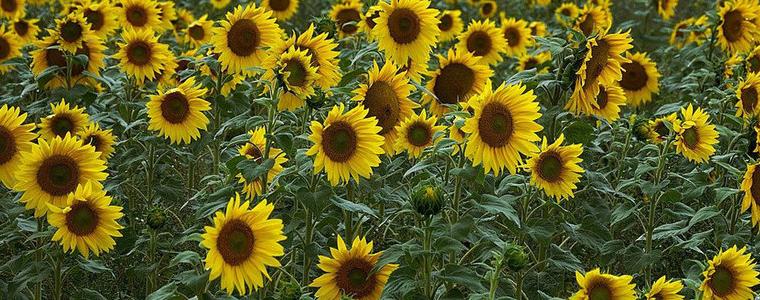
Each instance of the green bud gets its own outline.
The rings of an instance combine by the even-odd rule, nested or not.
[[[526,267],[528,263],[528,255],[521,246],[515,245],[508,245],[505,249],[504,256],[506,261],[506,265],[510,271],[519,271]]]
[[[422,182],[414,188],[411,198],[411,202],[415,210],[420,214],[424,216],[432,216],[438,214],[442,209],[444,205],[443,192],[441,188],[433,181],[429,182]]]
[[[154,230],[158,230],[162,228],[166,223],[167,219],[166,212],[162,209],[158,207],[154,207],[149,210],[146,220],[147,225]]]

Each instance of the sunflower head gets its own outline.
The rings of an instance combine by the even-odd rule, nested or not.
[[[254,4],[250,4],[244,7],[238,5],[233,12],[227,13],[226,20],[221,21],[221,26],[217,27],[211,42],[214,47],[215,53],[219,54],[219,61],[226,70],[231,73],[238,73],[253,74],[251,67],[259,66],[266,55],[265,47],[271,46],[281,39],[282,33],[274,18],[271,11],[258,7]]]
[[[359,31],[359,24],[362,18],[362,2],[357,0],[351,0],[349,1],[339,1],[333,6],[330,13],[330,17],[336,25],[338,31],[339,37],[343,38],[355,34]]]
[[[561,135],[553,144],[548,144],[546,137],[543,138],[541,149],[533,155],[526,163],[531,175],[531,184],[542,189],[548,196],[553,197],[559,201],[564,198],[572,198],[574,195],[573,191],[580,180],[581,174],[585,171],[578,165],[582,160],[580,156],[583,150],[581,144],[575,144],[563,146],[564,139],[564,135]]]
[[[632,300],[636,300],[635,291],[635,284],[631,283],[633,277],[628,275],[619,276],[603,273],[601,273],[599,269],[595,269],[584,274],[576,271],[576,279],[580,289],[568,299],[573,300],[595,300],[599,299]]]
[[[4,74],[9,71],[12,67],[9,65],[1,64],[11,59],[21,56],[21,52],[20,49],[22,46],[21,42],[16,34],[4,25],[0,25],[0,74]]]
[[[34,124],[23,124],[26,120],[27,114],[21,112],[20,108],[3,105],[0,109],[0,180],[7,188],[11,188],[15,185],[16,179],[14,173],[21,162],[21,153],[26,152],[31,150],[33,144],[32,141],[38,136],[32,131],[36,128]]]
[[[703,297],[707,299],[747,299],[752,297],[753,293],[752,288],[760,283],[758,276],[760,272],[755,271],[756,264],[749,253],[745,254],[746,248],[739,249],[735,246],[723,251],[722,249],[713,259],[709,260],[707,268],[702,274],[704,279],[699,289],[703,292]]]
[[[461,18],[461,10],[443,10],[438,17],[439,22],[437,26],[440,30],[441,34],[439,38],[439,42],[444,42],[449,41],[454,39],[461,33],[464,28],[464,24]]]
[[[100,158],[103,160],[107,160],[114,153],[114,145],[116,141],[111,129],[102,129],[98,123],[93,122],[78,133],[79,138],[83,141],[84,144],[88,144],[94,147],[96,151],[100,153]]]
[[[187,144],[200,137],[200,130],[205,130],[210,120],[202,113],[211,109],[210,103],[201,98],[205,95],[206,89],[196,84],[194,78],[189,78],[177,87],[163,91],[159,91],[157,95],[152,96],[147,105],[149,121],[148,129],[159,131],[159,134],[170,139],[171,143],[178,143],[183,142]]]
[[[750,0],[738,0],[736,1],[725,1],[718,13],[720,20],[717,35],[718,43],[725,51],[733,53],[750,51],[754,45],[754,41],[759,34],[757,26],[754,21],[758,16],[755,2]]]
[[[647,57],[646,53],[627,53],[626,58],[630,61],[621,64],[623,73],[621,78],[618,82],[619,86],[624,90],[629,102],[634,106],[642,105],[651,101],[652,95],[659,92],[659,82],[660,74],[657,69],[656,65],[652,60]]]
[[[479,13],[482,18],[490,18],[494,16],[498,13],[498,6],[496,2],[492,0],[481,1],[479,9],[478,10]]]
[[[190,23],[185,31],[185,41],[195,47],[198,47],[209,42],[212,36],[214,22],[210,20],[207,20],[207,16],[205,15],[200,18],[194,22]]]
[[[673,128],[676,133],[676,138],[675,143],[677,152],[682,154],[690,160],[699,163],[706,161],[715,151],[714,145],[718,143],[718,133],[715,126],[709,123],[709,115],[700,108],[694,109],[691,104],[686,108],[681,108],[682,120],[673,124]]]
[[[437,214],[442,210],[445,205],[444,191],[435,180],[426,180],[416,185],[411,194],[411,204],[418,213],[423,216],[432,216]]]
[[[125,30],[122,34],[123,42],[118,44],[120,50],[113,56],[120,61],[119,65],[121,69],[131,76],[135,77],[139,83],[149,80],[155,79],[157,73],[163,72],[166,68],[167,63],[174,58],[174,54],[169,50],[168,45],[159,42],[155,32],[148,30],[136,30],[138,31]]]
[[[603,7],[594,5],[587,5],[580,11],[579,15],[576,19],[575,25],[575,29],[590,37],[594,32],[603,33],[607,31],[610,27],[612,22],[608,12]]]
[[[37,36],[39,32],[38,19],[22,18],[17,18],[12,21],[12,26],[13,30],[18,37],[22,44],[22,46],[35,42],[37,40]]]
[[[460,35],[459,42],[456,46],[457,51],[464,51],[472,53],[474,57],[478,57],[483,64],[496,64],[502,60],[501,54],[506,52],[507,41],[504,33],[497,27],[493,21],[487,20],[485,21],[474,21],[468,25],[467,30]],[[529,31],[526,27],[526,31],[529,36]]]
[[[50,140],[54,137],[63,137],[69,134],[75,136],[84,129],[87,124],[89,116],[84,109],[77,106],[70,106],[63,98],[59,104],[51,104],[52,114],[42,119],[39,125],[41,138]]]
[[[120,22],[127,30],[157,30],[161,24],[161,10],[158,3],[153,0],[121,0],[121,11],[119,12]]]
[[[446,56],[440,55],[438,57],[439,66],[432,76],[432,79],[427,83],[426,87],[433,95],[427,93],[423,94],[422,103],[429,105],[429,110],[433,113],[440,116],[449,111],[449,106],[466,103],[472,97],[484,90],[490,83],[489,79],[494,72],[478,58],[471,53],[466,51],[450,49]]]
[[[760,226],[760,169],[757,163],[752,164],[748,164],[743,180],[741,184],[741,189],[744,194],[742,201],[741,208],[742,212],[744,212],[751,208],[751,219],[753,226]]]
[[[11,19],[21,16],[25,15],[25,0],[2,0],[0,3],[0,17]]]
[[[254,130],[249,131],[250,138],[246,144],[238,148],[238,153],[247,159],[256,161],[260,163],[263,159],[264,153],[268,142],[265,136],[265,127],[259,127]],[[282,172],[284,163],[288,161],[284,152],[280,149],[270,145],[269,152],[269,158],[275,161],[271,169],[267,173],[267,182],[270,183],[274,181],[276,176]],[[262,182],[258,178],[250,181],[246,180],[242,175],[238,175],[238,181],[243,184],[243,190],[248,200],[252,200],[255,196],[259,196],[263,194]]]
[[[580,8],[576,4],[571,2],[572,3],[564,3],[558,7],[555,11],[555,19],[561,24],[565,26],[571,26],[573,20],[574,20],[579,16],[580,12]]]
[[[272,11],[275,18],[281,21],[287,20],[294,16],[298,10],[299,0],[262,0],[262,7],[266,8]]]
[[[376,19],[377,25],[372,29],[372,33],[378,41],[378,48],[384,51],[387,57],[397,65],[405,65],[409,59],[416,61],[427,61],[432,47],[436,44],[440,31],[437,17],[439,11],[430,7],[430,0],[393,0],[389,3],[379,2],[382,9],[380,16]]]
[[[427,112],[423,109],[419,115],[415,114],[407,118],[397,126],[398,137],[396,140],[396,151],[406,151],[410,157],[415,158],[420,157],[425,149],[436,144],[442,136],[441,134],[446,127],[441,125],[436,125],[438,119],[434,114],[428,117]]]
[[[313,87],[316,81],[319,77],[318,68],[313,65],[314,58],[309,55],[307,50],[299,50],[292,46],[278,58],[277,69],[277,78],[281,79],[287,90],[297,96],[305,99],[314,95],[315,91]]]
[[[87,23],[83,16],[78,13],[72,13],[61,19],[56,20],[56,25],[55,34],[58,38],[58,42],[61,49],[70,53],[74,53],[77,49],[81,48],[83,42],[88,35],[92,34],[89,23]]]
[[[749,119],[754,117],[760,114],[760,103],[758,96],[760,93],[760,74],[756,73],[749,73],[746,79],[739,83],[739,84],[736,88],[736,95],[738,99],[736,104],[737,110],[736,115]]]

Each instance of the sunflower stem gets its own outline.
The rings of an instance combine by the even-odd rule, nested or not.
[[[425,223],[423,243],[423,250],[424,254],[423,256],[424,266],[423,275],[424,289],[424,293],[427,299],[433,299],[433,294],[431,277],[432,271],[432,260],[430,256],[432,255],[431,247],[432,239],[432,227],[431,225],[432,217],[426,217]]]
[[[53,297],[54,295],[54,300],[58,300],[62,299],[62,288],[63,284],[62,267],[63,259],[64,259],[62,251],[56,251],[55,257],[50,256],[54,262],[54,292]]]

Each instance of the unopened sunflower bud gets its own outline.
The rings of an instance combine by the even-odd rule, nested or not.
[[[505,250],[504,255],[506,262],[506,266],[512,271],[519,271],[526,267],[528,263],[528,255],[524,251],[523,247],[516,245],[508,245]]]
[[[422,182],[415,187],[412,194],[411,201],[414,208],[418,213],[424,216],[432,216],[438,214],[444,206],[443,193],[442,189],[433,182]]]

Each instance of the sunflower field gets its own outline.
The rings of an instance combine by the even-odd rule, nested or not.
[[[391,299],[750,300],[760,291],[760,121],[760,0],[0,0],[0,299],[287,299],[362,300]]]

